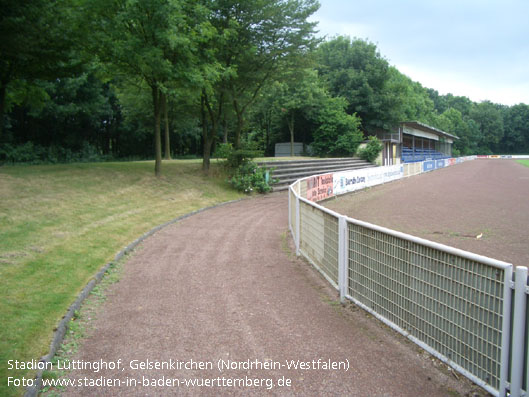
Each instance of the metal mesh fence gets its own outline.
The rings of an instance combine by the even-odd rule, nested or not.
[[[447,358],[496,389],[499,389],[503,312],[503,294],[505,273],[500,269],[363,226],[348,222],[348,294],[353,298],[436,350]]]
[[[338,284],[338,243],[339,239],[338,224],[338,219],[329,214],[300,200],[300,229],[301,234],[300,245],[300,249],[306,257],[313,261],[326,276],[337,286]]]
[[[300,197],[306,198],[307,196],[307,181],[306,179],[302,179],[303,180],[300,180],[298,185],[298,189],[297,193],[301,196]]]

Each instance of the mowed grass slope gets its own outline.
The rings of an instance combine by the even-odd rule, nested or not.
[[[152,162],[102,163],[64,165],[0,167],[0,395],[18,395],[24,392],[23,388],[7,387],[7,377],[33,376],[32,372],[8,370],[7,360],[27,361],[39,358],[47,353],[54,329],[80,291],[97,271],[127,244],[155,226],[197,209],[241,197],[238,193],[230,189],[218,167],[212,163],[212,177],[205,178],[200,170],[201,162],[195,161],[164,161],[162,178],[154,178]]]

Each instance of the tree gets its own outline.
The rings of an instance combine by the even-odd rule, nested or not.
[[[383,95],[385,98],[386,114],[385,118],[387,122],[383,128],[390,130],[397,126],[399,122],[411,120],[415,120],[431,124],[432,115],[434,114],[434,104],[428,92],[420,83],[412,81],[410,78],[401,73],[394,67],[390,67],[388,71],[388,78]]]
[[[197,46],[203,41],[208,40],[213,32],[206,18],[208,13],[201,5],[192,0],[160,0],[130,1],[86,0],[86,6],[92,23],[90,28],[93,39],[93,48],[101,59],[108,65],[111,71],[119,74],[124,78],[134,80],[144,80],[150,89],[152,98],[155,146],[155,175],[159,176],[161,172],[161,137],[160,128],[164,99],[172,86],[189,82],[197,83],[200,79],[200,60],[195,55]]]
[[[280,77],[283,72],[298,64],[303,55],[307,55],[316,44],[316,40],[313,35],[316,23],[306,19],[315,12],[319,6],[316,0],[259,0],[242,2],[234,0],[211,0],[206,2],[212,11],[211,22],[218,32],[213,43],[215,58],[222,69],[220,78],[212,88],[203,90],[203,98],[201,102],[204,107],[202,114],[207,115],[209,128],[208,141],[204,148],[204,171],[209,168],[207,151],[211,140],[215,139],[226,108],[230,104],[236,118],[234,142],[236,148],[240,147],[241,135],[243,129],[245,114],[254,103],[263,87]]]
[[[504,115],[504,127],[505,135],[503,141],[503,146],[508,153],[525,153],[529,152],[529,105],[520,103],[505,110]]]
[[[363,131],[369,131],[381,128],[389,128],[394,120],[387,119],[386,92],[386,84],[389,78],[389,64],[378,52],[375,44],[359,39],[352,40],[348,37],[340,36],[321,44],[317,49],[318,68],[320,75],[327,83],[330,94],[335,97],[341,96],[347,100],[347,112],[351,115],[355,113],[361,118]]]
[[[33,86],[33,90],[39,87],[33,85],[34,81],[68,76],[75,70],[79,60],[74,61],[76,37],[74,26],[72,19],[73,8],[68,0],[51,1],[47,0],[0,0],[0,7],[1,12],[0,27],[0,137],[2,133],[4,124],[4,114],[11,104],[6,102],[11,90],[21,87]],[[17,94],[10,97],[17,98]]]
[[[470,117],[478,124],[480,132],[479,143],[479,149],[484,153],[493,153],[497,147],[504,134],[503,118],[498,106],[489,101],[484,101],[478,104],[474,104],[470,112]]]
[[[474,120],[463,117],[459,110],[450,107],[442,114],[436,118],[432,124],[436,127],[444,131],[454,134],[460,138],[454,141],[454,149],[463,155],[477,154],[478,150],[478,144],[480,140],[480,133],[478,124]]]
[[[358,147],[363,140],[363,135],[359,128],[361,120],[355,115],[350,115],[345,112],[345,108],[348,103],[342,98],[329,98],[322,103],[322,107],[316,110],[316,118],[320,125],[313,134],[314,140],[312,144],[312,149],[314,153],[320,156],[324,156],[328,155],[335,156],[352,156],[356,151]]]
[[[318,80],[317,73],[315,70],[305,69],[290,73],[288,80],[282,83],[277,82],[275,93],[275,102],[280,110],[287,124],[290,135],[290,154],[294,157],[294,150],[293,150],[295,138],[294,129],[296,115],[308,116],[311,111],[320,104],[326,95],[325,91]]]

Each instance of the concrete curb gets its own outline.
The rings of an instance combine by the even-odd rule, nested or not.
[[[100,282],[111,265],[119,260],[125,255],[137,247],[140,243],[160,230],[172,224],[202,212],[233,203],[248,199],[249,198],[242,198],[233,200],[202,208],[180,216],[155,227],[142,235],[124,248],[116,254],[114,260],[104,265],[94,277],[93,279],[89,281],[78,296],[74,303],[69,307],[66,313],[62,318],[54,333],[50,346],[49,353],[42,357],[38,362],[50,362],[55,355],[60,346],[63,341],[69,322],[73,317],[75,312],[79,309],[84,301],[89,295],[95,286]],[[27,387],[24,397],[34,397],[38,395],[42,386],[42,378],[43,370],[38,370],[33,386]]]

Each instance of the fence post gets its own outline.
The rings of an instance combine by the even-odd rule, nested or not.
[[[340,299],[341,303],[345,303],[345,297],[347,293],[348,285],[348,251],[347,224],[346,217],[341,215],[338,219],[338,231],[339,235],[338,242],[338,283],[340,295]]]
[[[510,350],[511,334],[511,310],[513,291],[511,287],[513,275],[513,271],[512,266],[505,270],[504,276],[503,307],[502,333],[500,367],[500,376],[499,397],[507,397],[507,383],[508,379]]]
[[[301,232],[300,227],[300,201],[298,195],[296,195],[296,233],[295,237],[296,255],[300,257],[300,236]]]
[[[513,331],[511,367],[511,378],[510,397],[520,397],[522,392],[524,361],[524,354],[526,346],[525,337],[526,320],[527,286],[528,269],[525,267],[517,267],[515,271],[515,279],[513,327]]]
[[[289,186],[288,191],[288,225],[291,232],[293,235],[292,230],[293,230],[292,223],[292,208],[291,197],[293,193],[293,190],[291,186]]]

